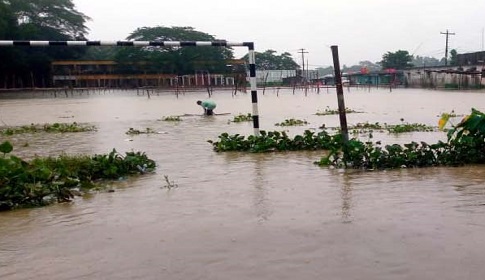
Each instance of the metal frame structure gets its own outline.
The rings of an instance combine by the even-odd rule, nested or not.
[[[116,46],[125,47],[129,46],[138,47],[152,46],[159,47],[201,47],[205,46],[220,47],[248,47],[250,81],[252,108],[252,116],[254,133],[255,137],[260,135],[258,101],[256,75],[254,42],[239,42],[217,41],[44,41],[2,40],[0,43],[0,47],[22,47],[38,47],[61,46]]]

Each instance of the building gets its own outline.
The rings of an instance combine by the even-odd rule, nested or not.
[[[159,73],[155,73],[144,70],[145,63],[141,62],[132,66],[128,72],[125,65],[120,65],[114,61],[102,60],[89,60],[83,61],[70,60],[66,61],[54,61],[51,65],[53,87],[67,87],[74,88],[78,87],[115,88],[165,87],[205,87],[209,86],[222,87],[231,87],[237,84],[243,87],[246,85],[246,78],[245,71],[238,71],[234,70],[229,73],[210,73],[207,71],[197,71],[193,74],[189,75],[182,75]],[[239,66],[245,66],[244,60],[231,60],[226,63],[235,69]]]
[[[479,89],[485,87],[485,82],[483,78],[485,77],[485,68],[481,65],[471,65],[467,66],[446,66],[424,67],[413,68],[405,70],[406,86],[424,88],[438,88],[461,89]]]

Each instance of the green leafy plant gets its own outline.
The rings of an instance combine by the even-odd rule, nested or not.
[[[233,122],[239,123],[240,122],[247,122],[252,121],[252,115],[249,113],[245,115],[244,114],[240,114],[235,116],[234,117],[232,121]],[[231,122],[230,120],[229,122]]]
[[[65,133],[82,132],[95,131],[96,127],[91,125],[81,124],[74,122],[72,123],[64,123],[42,124],[44,125],[36,124],[32,124],[29,126],[7,127],[0,130],[0,134],[5,135],[12,135],[28,133],[48,132],[49,133]]]
[[[4,141],[1,145],[0,143],[0,152],[4,154],[4,158],[6,154],[10,153],[13,149],[13,145],[8,141]]]
[[[167,117],[162,117],[161,121],[162,119],[162,121],[175,122],[182,121],[181,117],[179,116],[165,116]]]
[[[0,147],[0,151],[4,152],[4,157],[0,158],[0,210],[8,210],[23,207],[42,206],[57,201],[69,201],[82,190],[88,190],[100,186],[104,180],[110,180],[138,174],[142,174],[153,171],[156,167],[155,162],[147,157],[143,152],[128,152],[123,156],[114,149],[108,154],[89,156],[84,155],[74,156],[62,155],[58,157],[36,158],[28,162],[8,153],[12,151],[11,145],[4,143]]]
[[[287,119],[284,121],[280,123],[276,123],[275,126],[300,126],[308,124],[309,123],[305,120],[303,120],[291,118],[292,119]]]
[[[224,133],[219,136],[219,141],[208,141],[216,152],[233,151],[256,152],[311,150],[327,150],[328,154],[315,163],[322,166],[332,166],[340,168],[353,168],[369,170],[379,169],[442,166],[457,166],[467,164],[485,164],[485,114],[473,108],[471,114],[463,119],[460,123],[449,130],[447,134],[448,138],[447,142],[439,141],[433,145],[425,142],[413,142],[402,145],[396,144],[382,145],[380,141],[374,142],[361,140],[354,138],[344,144],[341,134],[330,135],[325,130],[317,133],[307,130],[301,135],[290,137],[284,132],[271,132],[261,131],[259,136],[242,136],[238,134],[232,135]],[[389,125],[382,126],[377,124],[363,124],[359,127],[369,127],[373,129],[390,129]],[[422,125],[413,125],[412,130],[419,130],[430,131]],[[411,129],[392,126],[397,132],[408,131]]]
[[[328,106],[322,111],[317,111],[316,115],[320,116],[331,115],[337,115],[339,114],[339,110],[337,109],[332,109]],[[345,112],[348,113],[361,113],[363,112],[356,111],[352,109],[348,108],[345,108]]]
[[[485,164],[485,114],[472,108],[472,113],[464,118],[460,123],[448,131],[448,138],[447,142],[438,141],[438,143],[432,144],[412,142],[407,144],[401,145],[396,144],[381,146],[380,142],[365,142],[355,139],[351,139],[347,144],[340,147],[333,147],[328,154],[315,164],[327,166],[367,169],[378,169],[412,167],[443,166],[457,166],[467,164]]]
[[[303,135],[297,135],[293,137],[289,137],[286,132],[272,131],[273,132],[260,131],[260,136],[256,136],[252,135],[247,137],[238,134],[230,135],[228,133],[224,133],[219,136],[219,141],[215,141],[209,140],[208,142],[212,144],[214,150],[218,152],[233,151],[260,152],[283,151],[312,150],[326,150],[336,146],[336,147],[341,146],[341,137],[339,134],[334,136],[329,135],[325,130],[317,133],[306,129]]]
[[[140,130],[132,128],[128,128],[130,129],[124,133],[130,135],[148,134],[155,134],[158,133],[154,130],[150,128],[145,128],[145,130]]]

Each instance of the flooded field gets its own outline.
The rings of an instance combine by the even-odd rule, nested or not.
[[[257,154],[215,153],[207,140],[215,140],[223,132],[252,135],[252,123],[230,123],[234,115],[251,113],[251,98],[249,94],[215,91],[212,98],[218,103],[215,112],[231,115],[204,117],[196,101],[207,97],[207,92],[189,93],[177,97],[172,93],[144,96],[125,91],[55,98],[47,94],[28,93],[21,98],[0,98],[0,122],[2,126],[28,125],[34,123],[73,122],[93,124],[99,129],[95,132],[64,134],[30,134],[0,137],[0,141],[9,140],[14,144],[14,154],[27,158],[37,155],[82,154],[108,153],[114,148],[120,152],[143,151],[159,165],[155,174],[113,182],[114,193],[103,192],[66,203],[42,208],[0,212],[0,279],[311,279],[481,279],[485,272],[483,261],[485,257],[485,168],[481,166],[411,169],[367,172],[321,168],[313,164],[324,152],[296,152]],[[453,92],[418,90],[353,90],[345,93],[347,107],[363,113],[348,114],[348,124],[368,121],[393,124],[403,121],[436,126],[441,113],[453,111],[458,114],[468,114],[472,107],[485,112],[485,92]],[[322,126],[339,126],[338,115],[316,116],[317,110],[337,109],[337,99],[333,90],[327,93],[280,91],[278,95],[271,89],[259,95],[261,130],[284,130],[274,124],[289,118],[306,119],[308,126],[287,128],[289,135]],[[418,141],[434,142],[446,139],[444,131],[393,135],[375,132],[373,139],[391,143]],[[152,128],[160,133],[145,135],[125,135],[129,128],[141,129]],[[162,116],[185,115],[180,122],[159,121]],[[177,188],[165,189],[164,174],[177,184]]]

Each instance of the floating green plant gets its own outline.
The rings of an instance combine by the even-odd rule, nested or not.
[[[260,131],[260,136],[248,136],[247,138],[238,134],[230,135],[228,133],[224,133],[219,136],[219,141],[215,141],[209,140],[208,142],[212,144],[214,150],[218,152],[233,151],[239,151],[254,152],[258,153],[262,152],[281,151],[314,150],[325,150],[329,149],[335,145],[341,145],[339,144],[341,138],[340,134],[333,136],[329,135],[325,130],[317,133],[309,130],[305,130],[303,135],[297,135],[294,137],[289,137],[286,132],[270,131],[271,132]]]
[[[447,133],[448,138],[447,142],[438,141],[438,143],[430,144],[423,142],[418,143],[414,141],[410,143],[402,145],[395,144],[382,146],[380,142],[363,142],[357,139],[351,139],[346,145],[336,149],[333,147],[330,151],[329,155],[315,163],[320,165],[351,168],[368,169],[378,169],[412,167],[447,166],[458,166],[466,164],[485,164],[485,114],[472,108],[472,113],[451,129]]]
[[[292,119],[287,119],[284,121],[280,123],[276,123],[275,126],[300,126],[308,124],[309,123],[305,120],[303,120],[291,118]]]
[[[331,115],[335,115],[339,114],[339,110],[337,109],[329,109],[331,108],[327,106],[327,108],[322,111],[319,111],[315,114],[320,116]],[[345,108],[345,112],[348,113],[362,113],[349,108]]]
[[[386,128],[388,132],[393,133],[398,133],[417,132],[431,132],[436,131],[436,127],[429,126],[424,124],[416,123],[401,123],[403,124],[391,125],[386,125]]]
[[[355,134],[363,133],[367,133],[376,131],[381,132],[387,131],[387,132],[396,134],[400,133],[417,132],[432,132],[437,130],[437,127],[434,127],[423,124],[417,123],[406,123],[404,122],[400,124],[394,125],[386,124],[388,123],[380,124],[379,122],[373,123],[366,122],[362,123],[358,123],[355,125],[348,127],[348,130]]]
[[[44,125],[38,124],[32,124],[28,126],[7,127],[0,130],[0,134],[5,135],[13,135],[27,133],[47,132],[50,133],[63,133],[80,132],[95,131],[96,127],[91,125],[81,124],[74,122],[72,123],[64,123],[42,124]]]
[[[133,128],[129,128],[129,129],[125,134],[131,135],[148,134],[155,134],[158,133],[154,130],[150,128],[145,128],[145,130],[138,130]]]
[[[247,122],[252,121],[252,115],[249,113],[245,115],[244,114],[240,114],[235,116],[234,117],[232,121],[233,122],[237,122],[235,123],[242,122]]]
[[[182,121],[181,117],[179,116],[165,116],[167,117],[162,117],[161,121],[165,121],[174,122]]]
[[[62,155],[58,157],[35,158],[29,162],[10,154],[14,147],[8,142],[3,142],[0,146],[0,150],[4,155],[0,159],[0,210],[8,210],[23,207],[42,206],[55,202],[70,201],[77,195],[87,192],[91,189],[100,187],[104,180],[120,179],[124,176],[140,174],[153,171],[156,167],[155,162],[147,157],[143,152],[128,152],[122,155],[113,149],[109,154],[104,154],[91,156],[81,155],[76,156]]]
[[[271,132],[261,131],[259,136],[242,136],[238,134],[232,135],[224,133],[219,136],[219,141],[208,141],[216,152],[233,151],[258,152],[307,150],[327,150],[329,154],[315,163],[322,166],[333,166],[339,168],[353,168],[369,170],[395,168],[441,166],[458,166],[466,164],[485,164],[485,114],[472,108],[472,113],[447,132],[448,138],[447,142],[438,141],[438,143],[433,144],[413,142],[402,145],[396,144],[382,145],[380,141],[374,142],[368,141],[364,142],[356,138],[350,139],[345,145],[341,134],[330,135],[324,131],[317,133],[306,130],[303,135],[297,135],[291,138],[284,132]]]

